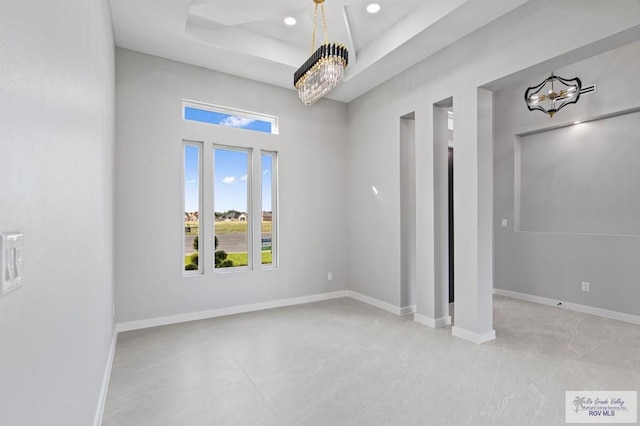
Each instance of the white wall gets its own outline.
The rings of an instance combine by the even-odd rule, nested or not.
[[[127,50],[117,49],[116,204],[116,278],[117,322],[128,322],[317,294],[346,289],[348,257],[346,246],[347,221],[363,212],[347,209],[346,172],[346,105],[323,99],[309,108],[300,102],[295,92]],[[277,151],[279,156],[279,233],[280,265],[278,269],[215,273],[205,266],[205,275],[182,277],[182,240],[183,229],[182,194],[182,139],[204,141],[206,150],[214,143],[243,146]],[[181,103],[183,98],[279,116],[280,134],[276,136],[182,120]],[[333,281],[327,281],[327,272],[333,272]]]
[[[0,299],[0,425],[72,425],[85,426],[93,423],[113,334],[112,303],[112,189],[114,109],[114,50],[110,14],[105,0],[69,0],[62,2],[37,0],[26,2],[2,2],[0,17],[0,231],[19,231],[24,234],[23,267],[23,287]]]
[[[640,72],[640,41],[554,71],[558,75],[570,78],[579,76],[585,85],[597,83],[597,92],[581,97],[577,104],[566,106],[551,119],[540,112],[523,109],[523,94],[527,87],[543,80],[548,74],[534,76],[495,93],[496,136],[495,141],[495,212],[497,219],[506,218],[511,226],[495,230],[495,260],[496,288],[635,315],[639,315],[640,238],[637,234],[637,207],[640,202],[640,181],[637,174],[640,164],[637,113],[537,134],[538,146],[521,155],[536,159],[539,165],[552,150],[556,151],[555,158],[563,160],[559,163],[547,163],[546,174],[538,179],[538,188],[531,179],[531,170],[523,172],[524,197],[522,207],[523,227],[537,232],[515,232],[513,224],[517,222],[514,150],[517,134],[598,117],[640,107],[640,89],[633,84]],[[550,207],[538,213],[533,207],[541,201]],[[590,292],[581,292],[581,281],[591,282]],[[549,191],[540,191],[552,179],[556,179]],[[554,195],[555,189],[564,184],[564,194]],[[582,205],[582,213],[575,213],[577,205]],[[563,140],[554,139],[556,134],[563,135]],[[607,187],[606,195],[597,193]],[[609,136],[602,140],[603,130]],[[635,211],[635,215],[629,216],[628,210]],[[561,216],[570,214],[566,222]],[[545,145],[549,142],[555,143],[553,147]],[[542,194],[545,199],[535,201]],[[547,135],[548,141],[539,139]],[[593,206],[601,206],[595,212]]]
[[[481,340],[491,337],[492,259],[485,252],[492,247],[491,211],[493,203],[490,185],[492,156],[486,154],[486,135],[492,133],[484,115],[485,96],[478,88],[499,79],[540,64],[546,69],[576,61],[640,37],[640,3],[633,1],[616,2],[615,8],[606,2],[566,0],[562,1],[532,1],[409,69],[349,104],[349,165],[348,176],[351,209],[367,213],[353,218],[350,224],[350,289],[398,306],[400,299],[400,199],[398,133],[398,117],[415,110],[416,124],[416,201],[418,314],[436,320],[434,309],[434,250],[433,113],[433,104],[452,96],[455,107],[455,238],[456,328],[471,339]],[[557,26],[551,16],[563,16],[563,26]],[[374,184],[381,192],[375,198],[368,189]]]

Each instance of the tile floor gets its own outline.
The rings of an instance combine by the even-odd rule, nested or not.
[[[450,328],[432,329],[354,300],[346,298],[123,333],[119,336],[104,416],[103,425],[402,425],[564,425],[565,390],[640,390],[640,326],[498,296],[494,297],[494,316],[497,339],[484,345],[475,345],[451,336]]]

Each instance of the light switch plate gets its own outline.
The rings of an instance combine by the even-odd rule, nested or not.
[[[508,220],[506,219],[502,219],[501,222],[501,226],[503,227],[507,227],[508,225]]]
[[[15,232],[0,233],[0,296],[4,296],[10,292],[20,287],[22,282],[22,241],[23,237],[21,233]]]

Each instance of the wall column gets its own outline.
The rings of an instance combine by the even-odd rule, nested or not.
[[[455,252],[454,257],[456,286],[455,293],[455,318],[452,330],[453,335],[478,344],[495,339],[495,331],[493,327],[492,304],[493,278],[493,157],[492,92],[482,89],[463,90],[456,104],[456,166],[454,170],[454,225],[455,233],[454,246]]]

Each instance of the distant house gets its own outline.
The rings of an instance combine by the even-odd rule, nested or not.
[[[263,211],[262,214],[262,221],[272,222],[272,212],[270,211]]]
[[[246,221],[247,219],[246,214],[244,213],[242,213],[238,215],[238,220],[241,221]]]

